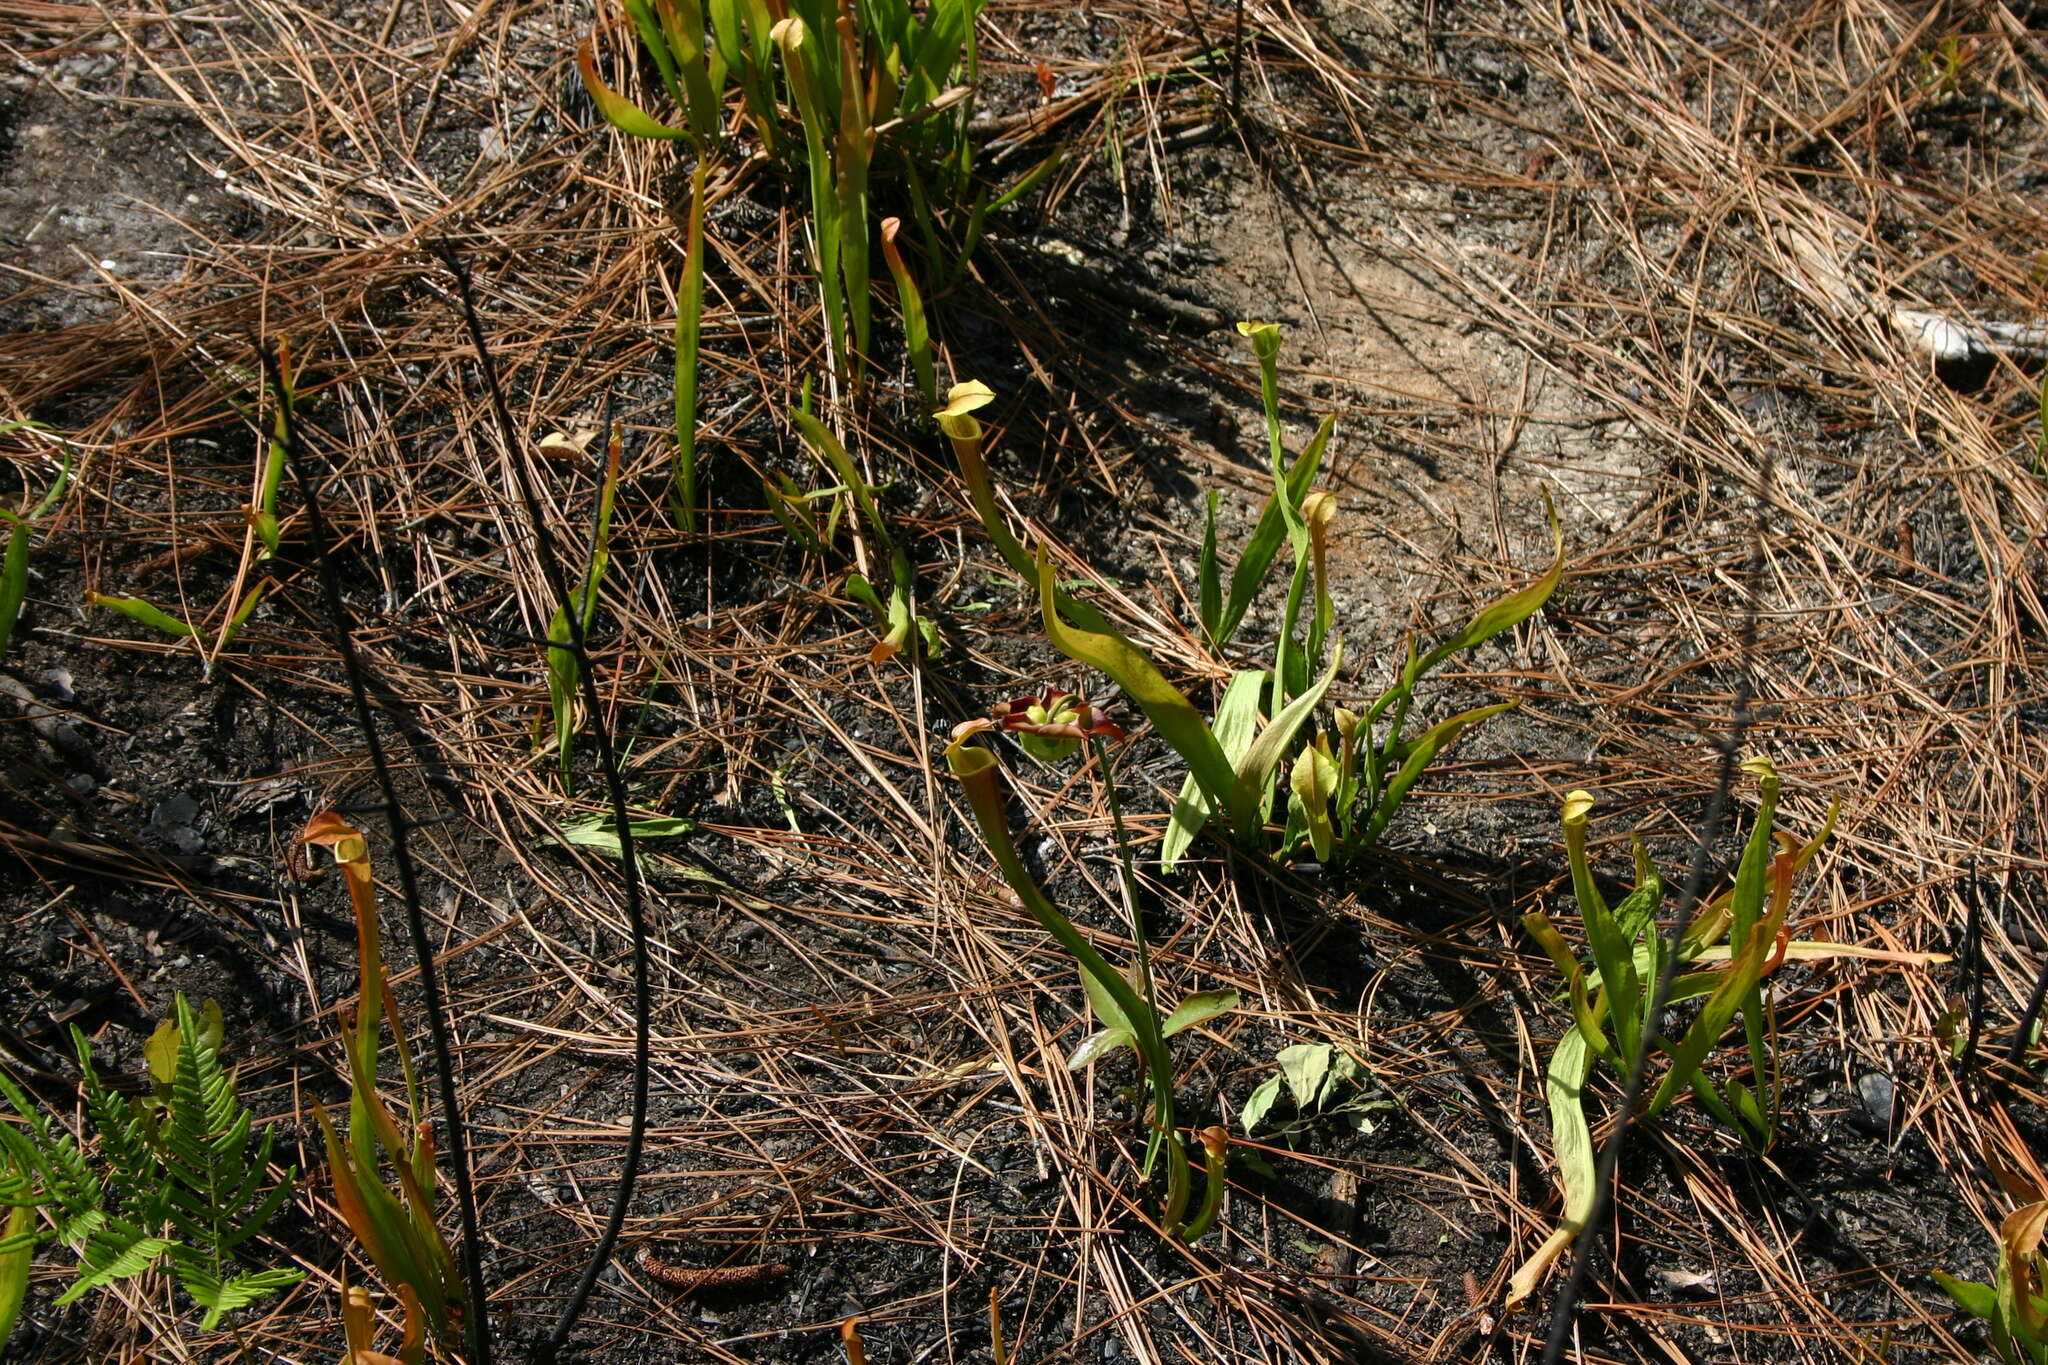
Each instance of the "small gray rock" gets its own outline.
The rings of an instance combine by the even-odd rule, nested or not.
[[[1850,1110],[1849,1117],[1854,1126],[1878,1134],[1888,1134],[1892,1128],[1895,1096],[1895,1087],[1890,1077],[1883,1073],[1873,1072],[1860,1077],[1855,1084],[1857,1104]]]

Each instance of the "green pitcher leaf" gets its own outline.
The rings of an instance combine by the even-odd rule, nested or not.
[[[1235,770],[1258,733],[1259,709],[1271,675],[1263,670],[1247,670],[1234,674],[1219,703],[1212,731],[1231,769]],[[1171,872],[1211,818],[1214,810],[1200,783],[1192,772],[1185,778],[1162,842],[1158,861],[1162,872]]]
[[[583,82],[601,116],[614,127],[629,135],[645,138],[671,140],[692,137],[691,129],[671,128],[662,124],[604,82],[597,70],[593,45],[587,38],[578,48],[577,63]]]
[[[1053,567],[1042,557],[1037,562],[1041,612],[1047,635],[1055,646],[1074,660],[1107,674],[1142,711],[1186,763],[1207,798],[1216,805],[1225,802],[1232,788],[1233,776],[1227,759],[1203,716],[1188,698],[1163,677],[1149,658],[1128,640],[1067,625],[1057,611]]]
[[[1249,837],[1262,828],[1274,778],[1283,757],[1299,729],[1320,702],[1334,680],[1344,654],[1340,640],[1321,679],[1282,710],[1250,746],[1237,766],[1232,785],[1232,824],[1240,837]]]
[[[1546,489],[1544,499],[1555,548],[1553,564],[1545,574],[1533,583],[1483,609],[1456,635],[1422,657],[1416,676],[1428,673],[1439,663],[1454,654],[1472,648],[1490,638],[1525,621],[1547,602],[1561,582],[1565,559],[1561,522],[1552,499]]]

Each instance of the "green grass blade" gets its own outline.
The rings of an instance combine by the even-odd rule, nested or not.
[[[1636,969],[1634,940],[1624,933],[1592,877],[1586,850],[1586,831],[1594,799],[1584,791],[1573,791],[1564,801],[1562,821],[1572,882],[1586,936],[1603,991],[1609,1017],[1613,1020],[1621,1056],[1635,1056],[1644,1025],[1643,1012],[1649,1004],[1644,995],[1642,975]]]
[[[1742,767],[1761,778],[1762,800],[1739,866],[1731,902],[1730,948],[1733,955],[1741,955],[1762,916],[1776,845],[1772,834],[1780,786],[1778,777],[1767,758],[1751,758]],[[1745,1035],[1755,1079],[1760,1092],[1769,1082],[1771,1056],[1766,1044],[1766,1013],[1759,985],[1753,983],[1741,1002]],[[1759,1139],[1768,1139],[1768,1129],[1759,1123]]]
[[[704,225],[707,158],[700,151],[691,175],[691,197],[687,225],[685,262],[677,303],[674,343],[673,401],[675,428],[674,466],[671,493],[671,512],[684,534],[695,534],[698,528],[698,478],[696,440],[704,255]]]
[[[873,500],[871,487],[845,448],[821,422],[803,409],[793,409],[790,415],[808,445],[826,460],[854,500],[871,530],[884,550],[892,550],[894,544],[878,506]]]
[[[4,655],[26,599],[31,548],[31,525],[26,519],[12,518],[10,514],[11,525],[8,534],[4,557],[0,559],[0,658]]]
[[[1519,703],[1508,702],[1473,709],[1439,723],[1413,741],[1402,764],[1387,782],[1384,793],[1379,796],[1361,837],[1356,837],[1350,851],[1357,852],[1373,846],[1398,810],[1408,791],[1437,756],[1452,745],[1470,727],[1513,708]]]
[[[1217,550],[1216,525],[1219,493],[1211,488],[1207,493],[1204,532],[1198,564],[1198,615],[1205,634],[1212,648],[1220,647],[1218,635],[1222,614],[1222,601]]]
[[[244,595],[240,604],[224,624],[215,644],[215,654],[225,650],[250,618],[270,586],[270,580],[260,581]]]
[[[1057,150],[1030,169],[1009,187],[996,195],[987,205],[983,213],[990,214],[998,212],[1027,195],[1044,183],[1058,169],[1064,154],[1063,150]]]
[[[763,0],[707,0],[706,9],[717,57],[740,86],[746,111],[762,140],[763,150],[771,160],[780,156],[779,114],[773,93],[770,34],[773,21]]]

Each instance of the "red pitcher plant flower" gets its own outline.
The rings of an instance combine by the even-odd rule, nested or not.
[[[1125,731],[1113,722],[1103,710],[1069,693],[1048,693],[1017,698],[992,710],[991,715],[995,727],[1014,734],[1024,751],[1050,764],[1063,761],[1077,751],[1084,740],[1097,735],[1119,741],[1127,737]]]

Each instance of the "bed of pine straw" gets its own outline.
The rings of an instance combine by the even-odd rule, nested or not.
[[[1539,1080],[1565,1013],[1511,910],[1566,907],[1554,845],[1510,897],[1404,822],[1402,876],[1450,888],[1428,929],[1386,913],[1370,881],[1272,884],[1206,867],[1159,886],[1168,977],[1239,988],[1246,1005],[1178,1054],[1238,1102],[1265,1062],[1233,1040],[1335,1040],[1356,1050],[1420,1134],[1461,1119],[1438,1104],[1485,1014],[1494,1063],[1459,1082],[1501,1106],[1526,1144],[1518,1163],[1469,1161],[1451,1137],[1432,1171],[1354,1165],[1364,1190],[1444,1183],[1488,1241],[1464,1278],[1385,1285],[1369,1252],[1312,1281],[1285,1215],[1238,1191],[1227,1241],[1167,1256],[1107,1229],[1132,1202],[1102,1086],[1057,1064],[1075,1038],[1073,973],[996,887],[938,760],[948,721],[1030,682],[1031,615],[1011,607],[949,619],[976,690],[866,660],[868,627],[763,516],[747,471],[787,458],[770,419],[819,359],[795,213],[719,216],[736,171],[715,176],[704,415],[716,506],[705,542],[679,544],[658,504],[676,234],[663,207],[670,152],[596,130],[569,63],[583,7],[533,3],[389,9],[389,22],[347,26],[292,4],[239,0],[223,46],[135,46],[135,101],[168,101],[209,129],[261,228],[247,240],[198,242],[174,283],[108,287],[119,307],[71,329],[0,337],[0,417],[62,411],[82,463],[41,568],[47,582],[116,587],[119,568],[206,541],[238,554],[250,446],[231,442],[211,467],[179,441],[223,426],[200,365],[246,362],[249,336],[289,336],[311,367],[330,511],[368,571],[351,596],[361,643],[419,728],[461,773],[463,811],[503,852],[488,885],[446,826],[431,831],[437,875],[509,910],[448,925],[455,1014],[499,1030],[463,1055],[490,1220],[498,1189],[542,1172],[566,1192],[552,1245],[491,1287],[500,1321],[530,1332],[580,1258],[609,1198],[630,1026],[616,873],[540,837],[602,798],[589,774],[568,802],[532,742],[547,594],[509,487],[499,447],[428,245],[453,242],[471,265],[517,417],[536,434],[618,411],[636,481],[622,503],[598,665],[622,735],[659,709],[661,735],[631,748],[636,800],[706,821],[698,847],[748,889],[657,877],[659,923],[753,920],[814,977],[846,984],[829,1016],[744,968],[708,973],[669,928],[655,945],[657,1094],[656,1166],[686,1190],[628,1232],[747,1255],[759,1217],[722,1212],[718,1190],[753,1179],[814,1210],[861,1201],[868,1235],[944,1248],[916,1359],[963,1359],[940,1326],[956,1269],[993,1276],[1026,1360],[1094,1356],[1110,1336],[1135,1360],[1345,1359],[1376,1344],[1397,1360],[1532,1359],[1544,1315],[1503,1322],[1487,1307],[1556,1213]],[[1600,787],[1612,860],[1631,825],[1683,856],[1745,668],[1761,708],[1749,735],[1785,772],[1787,828],[1810,831],[1836,796],[1844,818],[1797,912],[1801,936],[1954,952],[1973,873],[1985,889],[1983,1050],[2002,1056],[2041,959],[2041,734],[2037,373],[2000,359],[1972,392],[1952,387],[1885,319],[1893,303],[2006,322],[2036,317],[2048,66],[2019,6],[1689,6],[1424,6],[1408,49],[1345,57],[1341,7],[1250,0],[1246,98],[1260,158],[1498,215],[1500,249],[1459,253],[1418,213],[1401,260],[1536,370],[1575,387],[1656,454],[1634,513],[1602,539],[1569,518],[1569,574],[1556,604],[1475,687],[1523,698],[1555,745],[1454,773],[1542,845],[1568,786]],[[1623,1169],[1622,1235],[1712,1245],[1752,1291],[1726,1299],[1604,1279],[1591,1295],[1603,1359],[1958,1359],[1963,1331],[1917,1265],[1876,1257],[1821,1284],[1795,1248],[1807,1214],[1734,1177],[1742,1161],[1689,1119],[1682,1141],[1637,1140]],[[1785,1021],[1787,1054],[1896,1079],[1898,1133],[1934,1156],[1925,1200],[1966,1207],[1983,1223],[1944,1264],[1982,1274],[2003,1202],[1983,1163],[2038,1126],[2039,1085],[1968,1083],[1935,1034],[1965,973],[1844,970],[1809,981]],[[1224,76],[1140,84],[1230,30],[1231,6],[1096,0],[1130,38],[1112,60],[1058,57],[1057,132],[1098,150],[1112,97],[1129,143],[1212,116]],[[1045,1178],[1016,1220],[1052,1251],[1035,1261],[903,1184],[921,1162],[973,1161],[971,1132],[1002,1113],[1026,1127]],[[340,685],[309,573],[289,577],[214,684],[336,714]],[[871,437],[933,600],[992,560],[948,465],[880,430]],[[1424,952],[1456,959],[1480,993],[1427,1018],[1368,1012],[1303,978],[1292,950],[1332,935],[1362,937],[1376,962]],[[1130,460],[1138,417],[1114,371],[1065,360],[1097,388],[1008,410],[1007,449],[1050,452],[1092,487]],[[592,1322],[631,1323],[620,1358],[756,1359],[767,1344],[705,1323],[632,1270],[602,1287]],[[1108,898],[1099,784],[1037,771],[1020,800]],[[330,1253],[309,1286],[243,1330],[249,1350],[306,1360],[338,1350]],[[4,3],[25,61],[93,32],[139,33],[149,7]],[[997,0],[984,21],[992,90],[1025,92],[1058,6]],[[1160,582],[1112,600],[1132,630],[1189,681],[1219,677]],[[152,1359],[201,1358],[158,1298],[129,1294],[100,1308],[103,1339]],[[1423,619],[1446,620],[1531,561],[1447,563]],[[1434,58],[1478,34],[1525,65],[1540,104]],[[338,800],[362,777],[360,741],[346,725],[316,733],[307,779]],[[595,469],[538,464],[570,544],[584,536]],[[1940,109],[1915,55],[1954,33],[1966,44],[1961,111]],[[419,132],[452,109],[528,149],[515,164]],[[126,627],[40,608],[34,619],[106,650],[165,651]],[[568,1057],[588,1078],[561,1097],[502,1099],[526,1069]],[[1024,513],[1064,490],[1024,458],[1006,470]],[[915,994],[848,964],[871,950],[908,958]],[[1428,405],[1386,400],[1382,417],[1428,442]],[[528,970],[465,973],[478,935]],[[1394,89],[1427,97],[1431,118],[1375,118]],[[219,573],[184,581],[188,609],[218,615]],[[1027,317],[1014,339],[1028,357],[1066,343]],[[267,1068],[251,1090],[278,1113],[292,1090]],[[1653,1166],[1671,1186],[1645,1206],[1629,1180]],[[306,970],[312,1012],[348,989]],[[1065,526],[1069,570],[1091,562],[1085,529]],[[1774,430],[1767,390],[1813,420]],[[1514,428],[1515,394],[1493,393],[1491,421]],[[701,1199],[677,1171],[727,1176]]]

